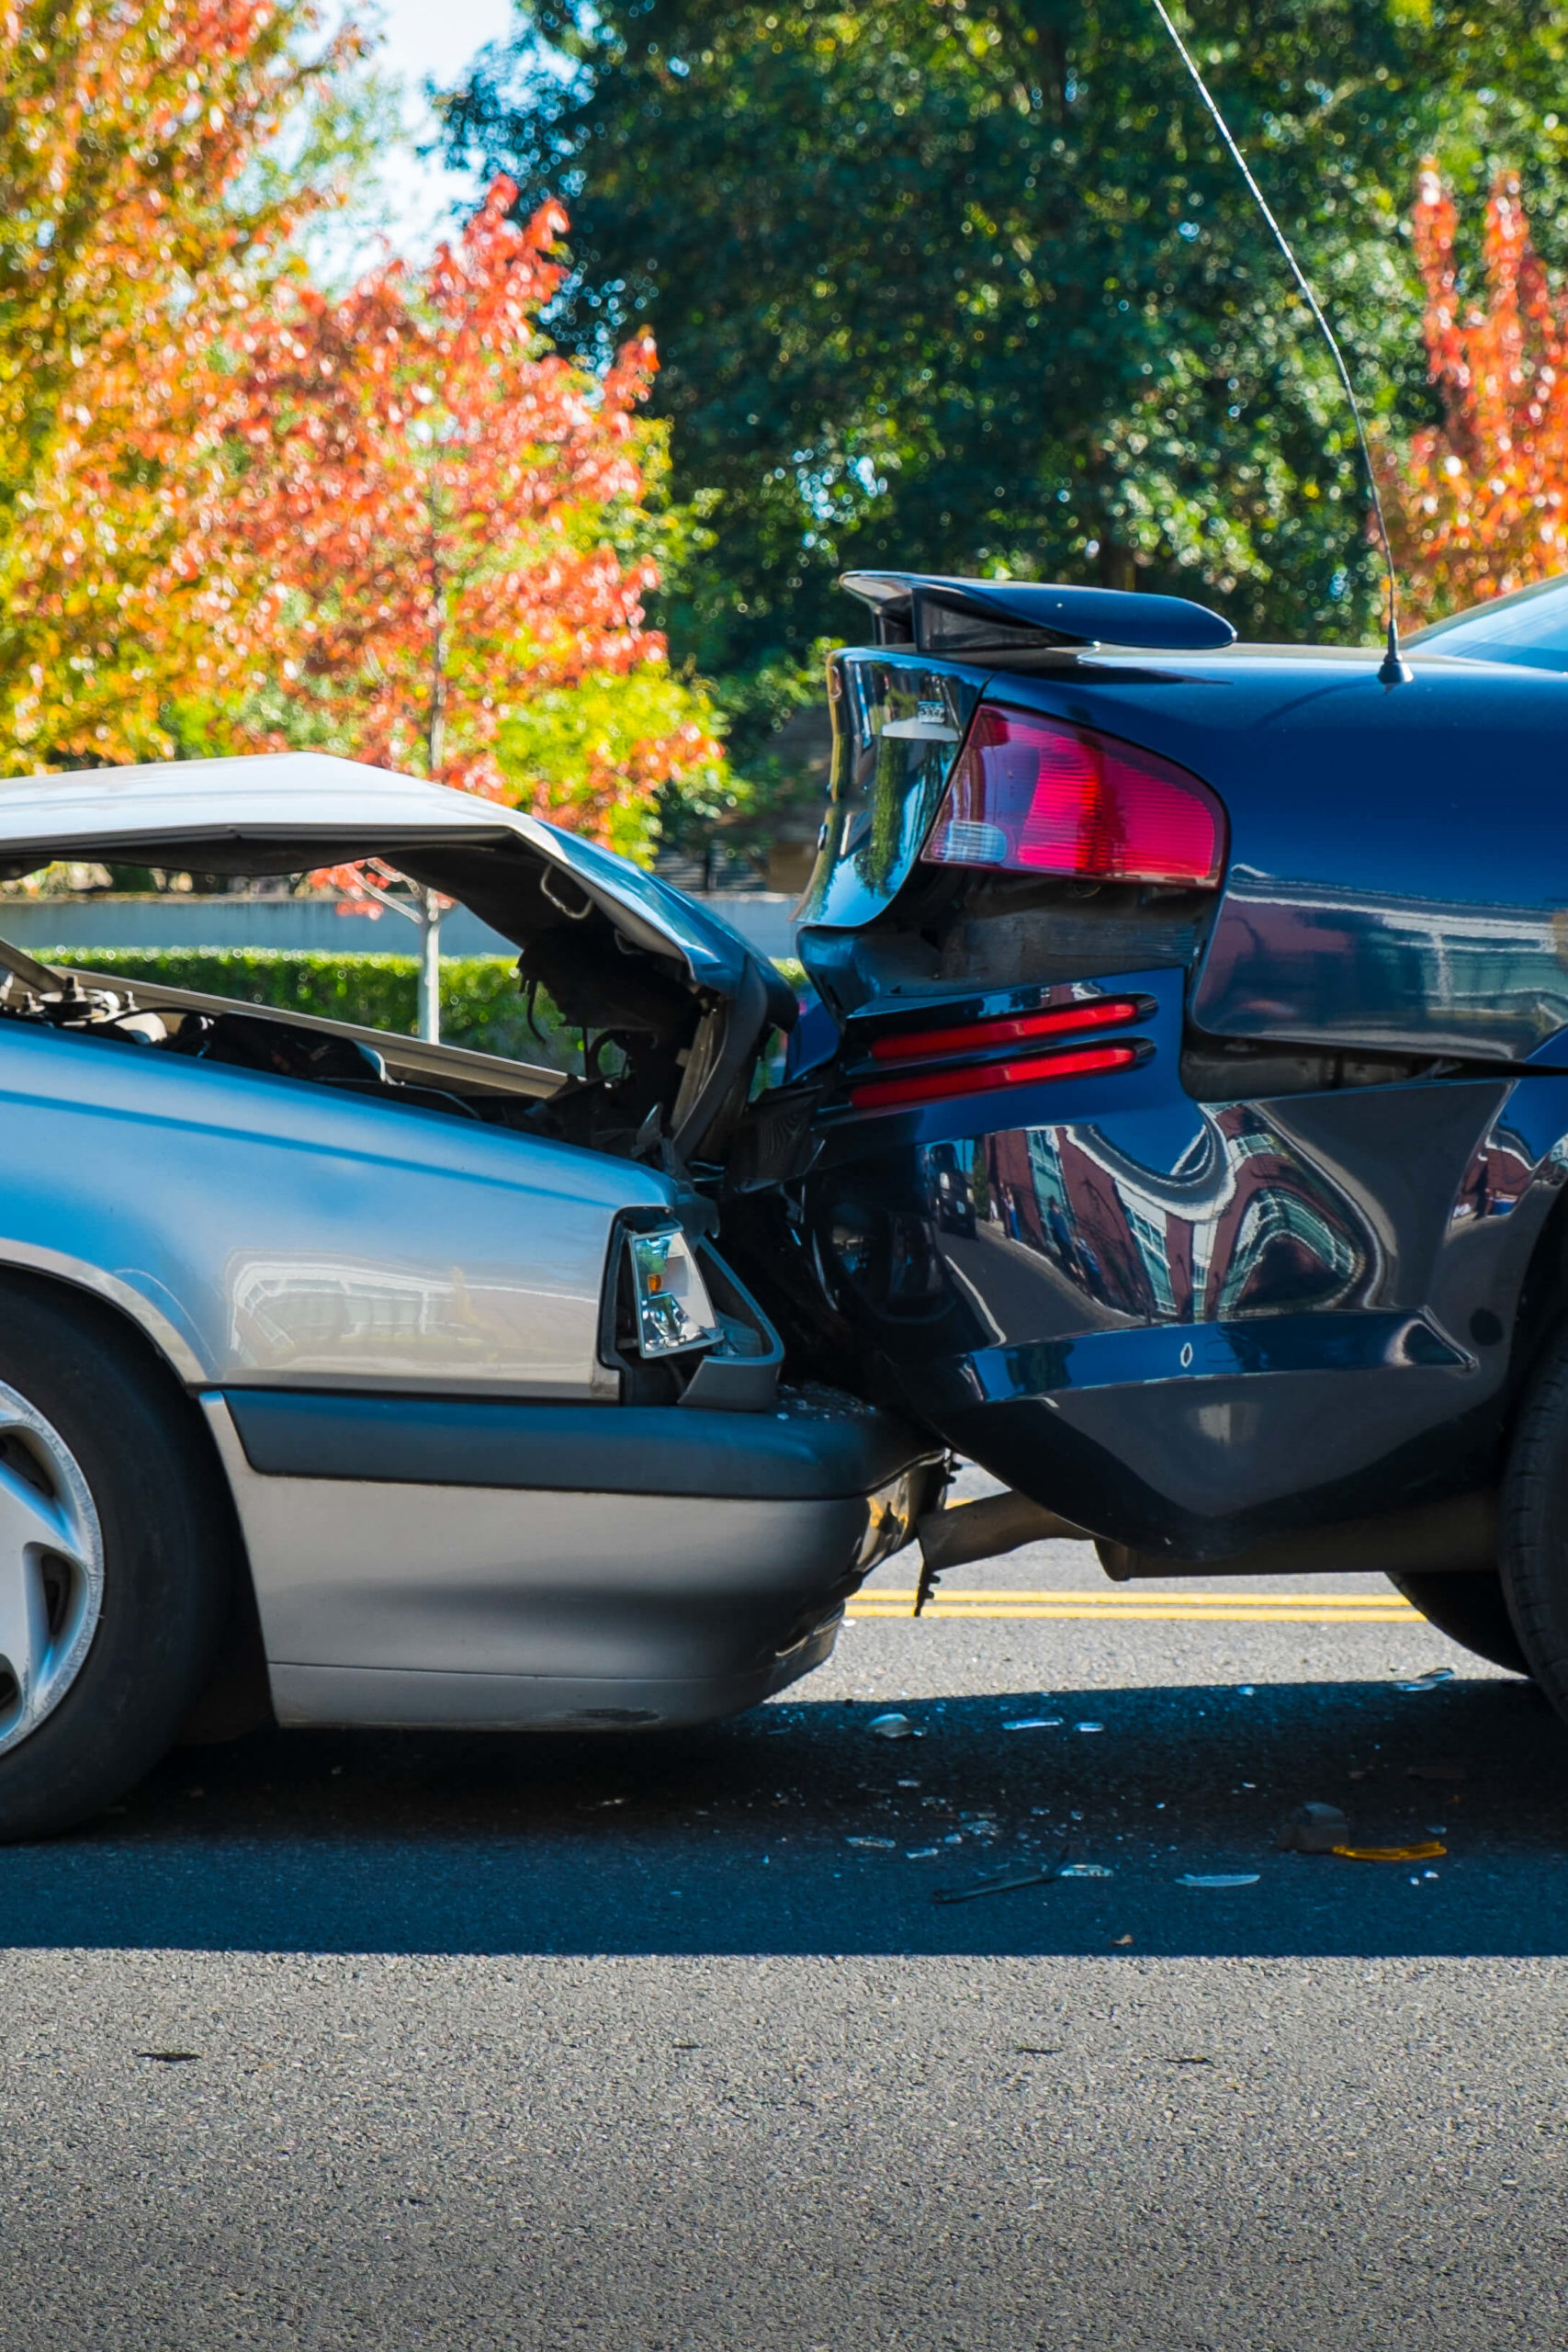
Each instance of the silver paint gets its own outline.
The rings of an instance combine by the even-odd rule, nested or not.
[[[301,1081],[183,1060],[151,1048],[10,1023],[0,1023],[0,1108],[13,1148],[0,1200],[0,1261],[81,1268],[109,1295],[137,1299],[143,1328],[179,1334],[176,1369],[197,1381],[578,1397],[595,1395],[598,1305],[611,1224],[620,1207],[668,1202],[664,1180],[630,1164],[547,1140],[431,1114],[389,1114],[381,1104]]]
[[[279,1722],[289,1726],[322,1725],[620,1732],[701,1724],[756,1704],[823,1664],[834,1649],[840,1614],[782,1656],[725,1679],[607,1680],[586,1678],[278,1666],[273,1669],[274,1702]]]
[[[620,1705],[641,1708],[634,1690],[682,1688],[682,1721],[718,1715],[794,1678],[776,1670],[838,1614],[844,1582],[908,1529],[908,1480],[897,1480],[883,1496],[813,1501],[754,1501],[386,1484],[259,1476],[249,1468],[222,1397],[201,1399],[230,1478],[251,1564],[276,1702],[283,1720],[418,1722],[558,1721],[580,1711],[573,1686],[621,1691]],[[726,1699],[725,1692],[755,1683],[750,1698]]]

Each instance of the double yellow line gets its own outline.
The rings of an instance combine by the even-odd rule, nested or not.
[[[939,1589],[921,1615],[924,1620],[994,1620],[1009,1622],[1166,1622],[1225,1624],[1404,1624],[1421,1622],[1417,1611],[1391,1594],[1242,1592],[1235,1590],[1151,1594],[1136,1589],[1043,1591]],[[912,1615],[915,1589],[874,1588],[856,1596],[845,1614],[854,1620],[908,1619]]]

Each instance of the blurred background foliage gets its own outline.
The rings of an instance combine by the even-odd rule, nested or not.
[[[570,348],[601,356],[632,321],[651,326],[663,363],[654,404],[673,426],[673,498],[705,501],[705,535],[661,604],[675,662],[690,659],[716,682],[743,769],[827,639],[855,628],[833,578],[845,566],[891,566],[1134,584],[1210,597],[1249,636],[1286,639],[1364,634],[1378,600],[1349,422],[1329,368],[1151,9],[1140,0],[886,0],[874,8],[790,0],[522,0],[515,43],[484,57],[447,110],[453,152],[506,167],[526,191],[558,190],[573,212],[573,265],[552,326]],[[1566,11],[1553,0],[1513,0],[1506,10],[1445,0],[1235,0],[1181,12],[1201,62],[1339,328],[1370,410],[1396,439],[1434,419],[1407,217],[1422,158],[1438,153],[1463,207],[1506,159],[1517,173],[1548,258],[1562,258]]]
[[[417,678],[423,628],[469,684],[486,786],[704,881],[799,882],[827,774],[820,662],[862,620],[833,585],[841,568],[887,566],[1134,584],[1205,597],[1251,637],[1358,639],[1372,625],[1379,592],[1349,422],[1320,349],[1146,0],[519,0],[512,42],[482,53],[444,107],[450,159],[515,180],[514,228],[552,221],[524,302],[505,291],[516,254],[492,222],[468,292],[507,311],[516,397],[542,384],[626,457],[615,491],[558,500],[572,561],[604,583],[604,612],[549,664],[495,623],[459,647],[414,493],[381,541],[404,615],[395,657]],[[320,651],[348,579],[327,531],[357,532],[369,501],[308,461],[312,433],[371,453],[401,432],[416,488],[419,421],[353,340],[394,324],[421,367],[434,355],[444,278],[393,265],[333,279],[321,225],[353,210],[388,113],[371,40],[325,27],[309,0],[17,0],[0,71],[0,692],[14,766],[50,768],[286,743],[377,752],[365,715],[394,667],[369,625],[334,670]],[[1506,184],[1553,286],[1568,263],[1568,0],[1238,0],[1224,8],[1187,6],[1188,37],[1339,328],[1395,485],[1445,462],[1458,409],[1411,228],[1420,167],[1432,158],[1454,216],[1442,263],[1458,316],[1495,302],[1485,198]],[[1402,532],[1416,607],[1430,612],[1485,571],[1444,523],[1443,578],[1422,573],[1434,537],[1419,518]],[[443,401],[457,527],[491,392],[473,372]],[[517,482],[565,481],[565,427]],[[411,684],[401,734],[434,741]],[[532,577],[530,627],[548,603],[549,564]],[[320,582],[293,559],[314,531]],[[428,616],[407,588],[430,561]],[[257,482],[287,443],[292,472]],[[361,604],[381,609],[368,558]]]

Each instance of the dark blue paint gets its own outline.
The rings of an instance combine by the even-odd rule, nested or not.
[[[1237,650],[1214,656],[1062,656],[991,673],[881,651],[835,657],[840,743],[826,846],[806,911],[845,1026],[839,1090],[823,1092],[805,1204],[832,1312],[861,1335],[883,1386],[987,1467],[1101,1535],[1199,1561],[1224,1557],[1279,1528],[1365,1515],[1495,1480],[1511,1403],[1511,1347],[1528,1276],[1568,1166],[1568,676],[1416,651],[1410,684],[1385,692],[1374,651]],[[1210,926],[1190,929],[1163,970],[1085,963],[1095,902],[1080,891],[972,899],[919,860],[956,745],[893,753],[884,740],[888,716],[943,691],[954,718],[981,693],[1145,746],[1204,777],[1226,806],[1231,857]],[[1151,1059],[1133,1072],[870,1116],[846,1108],[846,1087],[870,1032],[964,997],[976,1013],[1076,986],[1152,996]],[[1015,985],[982,983],[1015,906],[1028,955]],[[1193,1100],[1181,1077],[1184,1045],[1207,1072],[1235,1070],[1235,1101]],[[1105,898],[1108,938],[1160,909],[1127,891]],[[1225,1040],[1272,1054],[1249,1091],[1247,1063],[1215,1060]],[[1345,1057],[1292,1075],[1305,1051]],[[1071,947],[1053,965],[1054,920]]]

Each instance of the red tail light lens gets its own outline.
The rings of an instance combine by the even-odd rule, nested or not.
[[[994,1089],[1114,1071],[1131,1068],[1143,1057],[1143,1049],[1134,1044],[1105,1044],[1024,1058],[908,1076],[871,1079],[852,1088],[850,1099],[853,1109],[871,1110],[910,1106]]]
[[[871,1057],[878,1061],[925,1059],[1042,1041],[1053,1036],[1124,1025],[1145,1015],[1152,1007],[1150,999],[1110,998],[1086,1001],[1055,1010],[973,1022],[964,1025],[900,1032],[877,1036],[870,1046]]]
[[[1224,814],[1220,801],[1200,779],[1159,756],[1097,731],[1043,716],[981,704],[922,855],[928,862],[1104,880],[1212,887],[1219,880],[1224,847]]]

